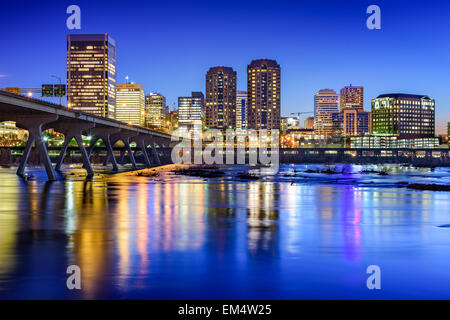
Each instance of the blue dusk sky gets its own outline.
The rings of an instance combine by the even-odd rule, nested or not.
[[[330,1],[243,0],[173,1],[31,1],[4,1],[0,11],[1,48],[0,53],[0,87],[13,86],[36,88],[42,84],[55,82],[51,74],[66,78],[66,35],[70,33],[107,33],[117,41],[118,50],[117,73],[118,83],[123,83],[127,74],[133,82],[144,85],[146,92],[159,92],[165,95],[171,110],[179,97],[189,95],[191,91],[205,90],[205,74],[211,66],[223,65],[234,68],[238,74],[238,90],[246,90],[246,68],[252,59],[265,58],[276,59],[282,68],[282,114],[313,111],[313,96],[321,88],[330,88],[339,91],[345,84],[362,85],[365,89],[365,108],[370,111],[370,100],[381,94],[395,92],[429,95],[436,100],[438,132],[443,133],[450,118],[450,1],[437,0],[429,1],[401,0],[377,1]],[[71,3],[81,7],[81,30],[68,30],[66,26],[66,9]],[[367,6],[377,4],[381,9],[381,30],[366,29]]]

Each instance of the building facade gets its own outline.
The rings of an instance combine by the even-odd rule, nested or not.
[[[145,121],[144,125],[149,128],[151,128],[159,130],[165,128],[166,116],[167,111],[166,98],[162,94],[156,93],[150,93],[145,96]]]
[[[304,126],[305,129],[313,129],[314,127],[314,117],[307,117],[309,118],[305,119]]]
[[[145,98],[144,89],[142,85],[138,84],[117,84],[117,92],[116,115],[116,120],[124,122],[131,125],[139,125],[143,126],[145,118]]]
[[[247,91],[237,91],[236,94],[236,129],[240,129],[245,130],[247,127]]]
[[[281,68],[275,60],[263,59],[258,60],[254,60],[247,66],[247,127],[250,129],[280,129],[281,99]]]
[[[326,138],[333,136],[334,130],[333,123],[332,119],[333,113],[339,113],[338,102],[338,95],[334,90],[330,89],[321,89],[315,96],[314,102],[315,110],[315,133]]]
[[[205,117],[205,125],[209,128],[225,129],[230,128],[234,128],[236,124],[236,90],[237,74],[232,68],[228,67],[219,66],[210,68],[206,75]]]
[[[67,104],[69,108],[79,110],[114,119],[116,116],[116,42],[106,34],[84,35],[67,35]]]
[[[332,114],[333,130],[333,136],[348,137],[362,135],[366,135],[370,133],[370,129],[371,117],[370,112],[362,112],[354,108],[345,108],[339,112]]]
[[[372,100],[372,131],[374,135],[393,135],[402,138],[430,138],[435,136],[435,101],[428,96],[424,95],[398,94],[383,94]]]
[[[374,149],[403,148],[405,149],[410,148],[439,148],[439,138],[427,138],[405,139],[400,139],[396,136],[381,136],[367,135],[369,136],[350,137],[350,148],[363,148],[367,149],[376,148]]]
[[[364,112],[364,88],[361,86],[354,86],[350,85],[345,87],[340,90],[340,110],[342,111],[349,108],[358,110],[356,112]]]
[[[202,92],[192,92],[191,97],[178,97],[178,124],[180,128],[192,129],[196,129],[197,132],[203,130],[204,114],[204,96]]]

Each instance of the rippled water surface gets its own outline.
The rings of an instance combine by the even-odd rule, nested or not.
[[[77,176],[48,184],[42,171],[33,170],[34,180],[24,181],[16,176],[13,168],[0,168],[0,298],[74,299],[79,298],[196,299],[311,299],[450,298],[450,192],[415,191],[403,187],[399,182],[437,183],[450,185],[450,168],[419,169],[397,166],[376,167],[338,166],[336,170],[343,173],[331,175],[304,172],[321,166],[281,166],[279,175],[254,181],[243,181],[232,176],[242,168],[235,169],[223,178],[207,179],[164,173],[155,178],[126,175],[96,175],[91,182]],[[66,267],[74,264],[82,269],[82,291],[71,291],[66,288]],[[366,267],[373,264],[381,266],[382,290],[371,291],[366,288]],[[359,174],[363,170],[386,170],[390,175],[382,176],[375,173]]]

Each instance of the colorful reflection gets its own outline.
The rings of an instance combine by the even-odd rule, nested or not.
[[[364,286],[366,266],[376,263],[389,271],[384,281],[393,289],[382,293],[381,298],[437,298],[450,297],[450,292],[440,284],[450,280],[449,229],[438,227],[450,223],[450,194],[414,191],[397,187],[395,183],[404,179],[427,179],[435,173],[414,172],[398,169],[396,175],[380,181],[378,176],[342,175],[342,179],[316,175],[287,178],[282,174],[293,167],[282,167],[279,176],[255,181],[244,181],[237,179],[203,179],[165,174],[154,178],[125,175],[98,176],[89,181],[75,177],[53,183],[37,179],[25,182],[15,176],[12,170],[0,169],[0,298],[38,298],[79,299],[116,298],[191,299],[214,298],[235,299],[356,298],[370,297]],[[67,267],[73,264],[80,266],[82,274],[82,291],[69,291],[65,285]],[[439,172],[441,180],[449,179],[448,173]],[[306,170],[301,165],[296,171]]]

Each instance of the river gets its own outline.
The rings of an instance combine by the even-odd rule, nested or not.
[[[164,173],[157,177],[146,177],[127,174],[99,175],[88,181],[76,175],[69,176],[64,180],[48,183],[42,170],[32,169],[33,179],[25,181],[15,175],[15,168],[0,168],[0,298],[11,299],[450,299],[450,192],[409,190],[398,182],[438,183],[450,185],[450,168],[425,169],[394,165],[378,166],[343,165],[335,167],[339,174],[305,173],[307,169],[325,168],[318,165],[282,165],[277,175],[251,181],[240,180],[234,176],[242,167],[226,168],[227,176],[209,179]],[[375,264],[381,269],[381,290],[368,290],[366,268]],[[81,290],[67,290],[68,265],[78,265],[81,271]],[[370,170],[389,172],[388,176],[382,176]]]

